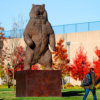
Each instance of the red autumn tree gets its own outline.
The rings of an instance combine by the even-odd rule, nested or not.
[[[2,55],[4,51],[3,51],[2,47],[3,49],[3,40],[5,39],[3,31],[4,31],[4,28],[2,27],[0,27],[0,64],[3,65],[4,64],[3,60],[4,62],[4,56]]]
[[[4,67],[4,58],[5,58],[3,54],[4,53],[3,48],[3,40],[5,39],[4,34],[4,28],[0,26],[0,77],[4,76],[5,75],[4,72],[5,72]]]
[[[81,47],[80,47],[77,53],[76,54],[76,55],[73,61],[73,64],[71,64],[71,69],[72,67],[71,73],[71,75],[75,80],[80,79],[78,80],[83,80],[83,78],[85,75],[85,74],[89,72],[89,70],[90,62],[88,62],[86,53],[83,52],[83,48]]]
[[[24,62],[25,52],[24,48],[21,46],[20,47],[16,47],[15,51],[12,53],[13,57],[14,57],[12,66],[14,67],[14,71],[16,72],[17,71],[23,70],[24,66]]]
[[[98,58],[93,60],[93,61],[95,74],[98,79],[100,76],[100,49],[96,48],[95,53],[97,57]]]
[[[64,40],[62,39],[61,38],[57,44],[55,53],[54,51],[53,53],[52,51],[54,61],[52,67],[54,69],[61,70],[63,76],[63,74],[69,74],[70,70],[71,70],[69,64],[68,66],[69,62],[68,55],[67,54],[67,50],[65,49],[63,44]]]

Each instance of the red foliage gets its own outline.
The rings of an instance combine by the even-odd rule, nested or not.
[[[16,47],[15,51],[12,53],[13,58],[14,56],[13,63],[14,70],[15,72],[18,71],[23,70],[24,66],[24,62],[25,52],[23,47],[21,45],[20,47]]]
[[[0,39],[4,39],[4,32],[3,34],[4,28],[2,27],[0,27]]]
[[[3,60],[4,62],[4,56],[2,55],[4,51],[3,51],[2,47],[3,49],[3,39],[5,39],[4,36],[4,32],[3,34],[4,28],[2,27],[0,27],[0,49],[1,47],[0,52],[0,64],[4,65],[2,64],[4,64]]]
[[[71,73],[71,75],[75,80],[80,79],[78,80],[83,80],[83,78],[85,75],[85,74],[89,72],[89,70],[90,62],[87,61],[87,57],[86,53],[83,52],[83,48],[81,47],[80,46],[78,53],[77,51],[74,61],[73,59],[73,64],[71,64],[71,69],[72,67]],[[82,66],[83,63],[83,68]]]
[[[68,66],[69,61],[67,53],[67,50],[65,49],[63,44],[64,40],[62,39],[61,38],[57,44],[56,49],[56,51],[51,53],[55,56],[53,56],[54,60],[53,65],[52,64],[53,69],[57,69],[62,71],[63,75],[65,73],[69,74],[70,70],[71,70],[69,64]]]
[[[38,65],[36,64],[31,66],[31,70],[37,70],[38,69]]]
[[[8,68],[10,69],[8,69],[7,67],[6,72],[9,76],[11,79],[12,77],[12,73],[13,69]]]
[[[97,78],[99,78],[100,76],[100,49],[96,48],[95,53],[98,58],[97,60],[93,60],[94,68],[95,73]]]

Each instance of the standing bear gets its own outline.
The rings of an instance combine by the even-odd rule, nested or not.
[[[45,9],[45,5],[44,4],[42,5],[32,5],[32,8],[29,15],[30,15],[30,19],[25,29],[24,34],[24,40],[27,45],[26,49],[26,53],[24,63],[24,70],[30,70],[31,66],[32,65],[38,63],[44,66],[46,70],[47,69],[51,69],[52,63],[52,57],[51,53],[49,49],[49,44],[51,48],[54,52],[55,50],[55,37],[54,32],[48,20],[47,13]]]

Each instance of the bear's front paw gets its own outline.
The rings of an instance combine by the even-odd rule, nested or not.
[[[28,46],[32,49],[36,48],[35,47],[35,43],[33,41],[29,41],[28,44]]]

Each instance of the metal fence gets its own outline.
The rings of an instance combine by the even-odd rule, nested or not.
[[[71,33],[79,32],[83,32],[92,31],[100,30],[100,21],[96,21],[94,22],[90,22],[82,23],[70,24],[62,25],[52,26],[54,30],[55,34]],[[18,38],[22,38],[23,36],[24,29],[18,29],[20,30],[12,31],[14,30],[4,31],[4,33],[6,38],[10,38],[14,37]]]
[[[97,21],[93,22],[89,22],[83,23],[69,24],[65,25],[53,26],[53,28],[56,34],[66,33],[70,33],[81,32],[93,31],[100,30],[100,21]]]

